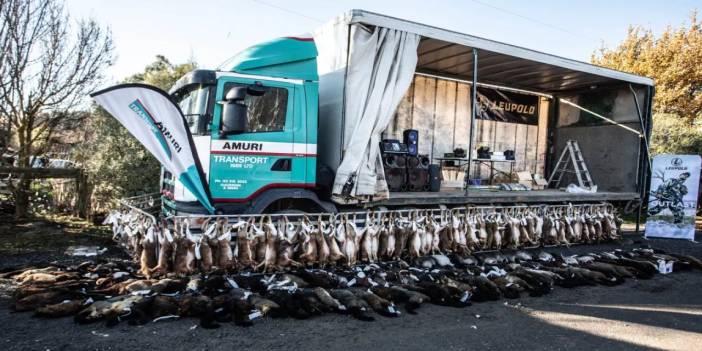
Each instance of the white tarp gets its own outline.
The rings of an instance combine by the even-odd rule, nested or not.
[[[348,196],[355,197],[373,196],[377,199],[389,196],[384,178],[379,143],[382,131],[386,129],[400,101],[411,83],[417,65],[417,52],[420,36],[410,33],[376,26],[372,31],[359,24],[351,24],[350,41],[345,86],[344,136],[343,159],[337,170],[333,190],[334,197],[346,200]],[[351,190],[348,194],[343,190]]]
[[[210,213],[214,213],[214,209],[209,200],[202,170],[192,138],[186,122],[180,109],[170,98],[167,93],[155,87],[142,84],[121,84],[91,94],[92,98],[115,118],[169,171],[197,198]]]

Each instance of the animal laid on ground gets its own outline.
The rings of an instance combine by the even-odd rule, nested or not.
[[[72,316],[77,324],[104,322],[108,327],[125,321],[131,324],[141,324],[179,318],[198,318],[202,328],[217,328],[227,323],[239,326],[251,326],[259,318],[291,318],[305,319],[328,313],[334,313],[369,322],[379,317],[396,318],[403,315],[421,313],[420,307],[428,303],[456,308],[465,308],[476,302],[516,298],[524,295],[545,296],[555,289],[588,286],[614,286],[633,279],[651,279],[658,271],[659,261],[672,262],[675,271],[702,271],[702,261],[697,257],[644,247],[634,249],[594,252],[583,255],[567,255],[554,249],[550,252],[543,249],[471,254],[465,252],[414,257],[408,255],[403,259],[362,263],[350,266],[345,262],[322,269],[304,265],[285,265],[285,272],[256,273],[250,265],[240,267],[214,268],[210,271],[186,276],[180,268],[161,277],[147,277],[139,263],[128,260],[116,260],[68,265],[52,265],[0,273],[0,278],[14,281],[13,309],[18,312],[32,311],[38,318],[56,318]],[[290,227],[272,228],[265,219],[261,224],[266,236],[295,236]],[[175,267],[189,265],[190,244],[185,244],[185,260],[175,258]],[[188,235],[185,221],[178,224],[175,242]],[[308,232],[324,235],[325,227],[308,224]],[[278,268],[280,260],[265,269]],[[243,227],[238,233],[254,233]],[[176,247],[175,256],[181,251]]]

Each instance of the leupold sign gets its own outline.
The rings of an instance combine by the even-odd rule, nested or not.
[[[476,117],[485,120],[491,120],[503,122],[538,125],[539,100],[538,96],[515,93],[491,88],[479,87],[477,90],[477,99],[479,106]]]
[[[689,239],[694,239],[695,227],[695,220],[699,181],[700,176],[701,158],[697,155],[659,155],[654,158],[652,164],[652,176],[648,207],[648,216],[645,233],[647,237],[659,237]]]

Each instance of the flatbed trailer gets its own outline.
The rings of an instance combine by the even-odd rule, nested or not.
[[[645,199],[650,165],[648,149],[654,88],[652,79],[466,34],[361,10],[350,10],[314,31],[310,37],[287,37],[255,45],[239,53],[216,70],[195,70],[180,79],[166,96],[178,104],[191,130],[193,154],[204,191],[197,200],[176,175],[163,170],[163,213],[167,215],[254,215],[295,210],[311,213],[364,210],[373,207],[434,209],[444,206],[530,204],[605,203],[638,204]],[[407,129],[418,131],[417,152],[436,164],[459,148],[467,152],[467,170],[438,191],[388,191],[388,176],[378,144],[383,139],[401,139]],[[575,180],[570,175],[560,184],[547,189],[526,191],[486,190],[467,186],[471,182],[493,183],[493,172],[524,172],[545,180],[555,169],[558,158],[570,140],[577,142],[598,190],[576,193],[559,190]],[[514,162],[474,165],[476,149],[482,145],[494,151],[513,151]]]
[[[544,190],[520,191],[506,191],[502,190],[488,191],[471,191],[466,194],[464,191],[418,192],[404,192],[392,193],[388,199],[376,201],[371,201],[364,205],[368,207],[384,206],[389,207],[420,206],[437,206],[441,205],[458,206],[469,204],[474,205],[489,205],[522,204],[532,205],[537,204],[576,203],[597,203],[601,202],[624,203],[639,200],[639,194],[632,192],[606,192],[584,193],[568,193],[555,189],[542,189]]]

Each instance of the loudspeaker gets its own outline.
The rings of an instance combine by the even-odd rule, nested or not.
[[[441,184],[442,178],[441,170],[441,166],[436,164],[431,164],[428,169],[429,175],[429,191],[434,192],[440,191]]]
[[[407,145],[403,143],[400,143],[400,141],[395,139],[385,139],[380,142],[380,147],[381,153],[386,154],[394,153],[395,154],[407,154]]]
[[[409,156],[417,156],[418,152],[418,140],[419,136],[417,130],[408,129],[403,132],[403,141],[407,146]]]
[[[406,176],[407,171],[406,170],[407,158],[405,155],[397,154],[383,154],[382,156],[385,176],[388,188],[388,190],[393,192],[405,190]]]
[[[477,149],[477,157],[480,159],[490,159],[491,157],[490,148],[488,147],[484,147],[484,146]]]
[[[458,158],[464,158],[467,156],[466,151],[465,149],[459,148],[455,148],[453,152],[454,156]]]
[[[428,156],[409,156],[407,160],[407,188],[411,191],[426,191],[429,187],[429,169],[430,162]]]

